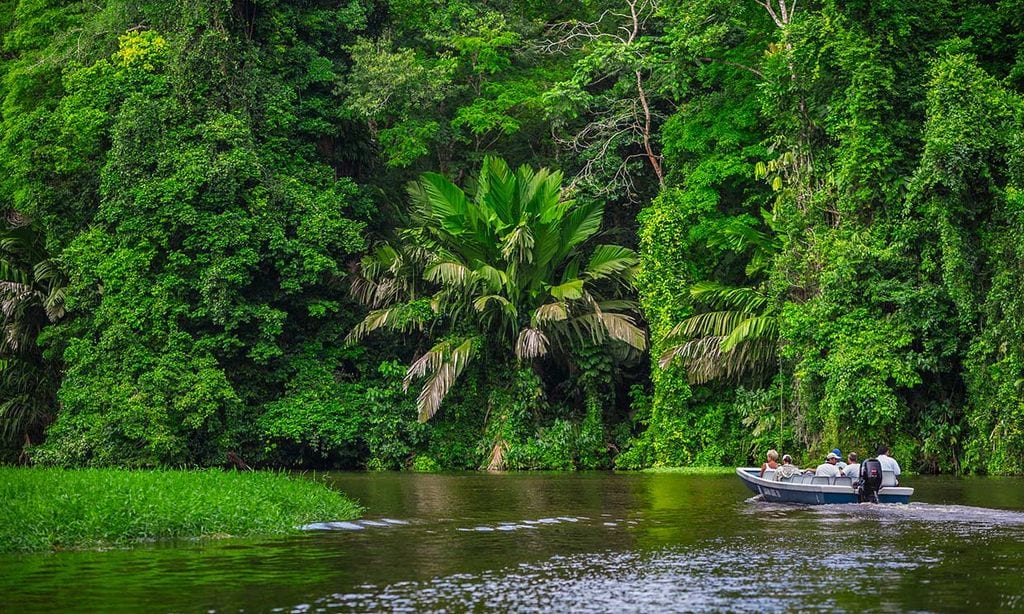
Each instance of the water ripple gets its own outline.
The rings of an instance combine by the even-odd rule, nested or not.
[[[768,610],[843,611],[835,599],[818,599],[823,589],[834,591],[834,578],[814,571],[820,568],[818,560],[793,560],[792,553],[784,548],[759,548],[752,544],[714,545],[686,552],[671,548],[648,556],[632,552],[612,552],[574,556],[556,556],[538,564],[521,564],[513,568],[474,574],[454,574],[424,582],[400,582],[369,592],[338,593],[316,600],[317,611],[360,611],[425,612],[485,610],[527,612],[572,611],[623,612],[763,611]],[[843,554],[845,565],[880,578],[896,569],[918,568],[935,562],[921,552],[912,561],[880,559],[877,551],[866,549]],[[787,560],[785,572],[778,562]],[[751,591],[752,583],[760,589]]]

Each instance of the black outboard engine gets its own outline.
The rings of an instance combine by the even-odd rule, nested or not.
[[[859,502],[867,502],[878,503],[878,491],[881,487],[883,478],[881,462],[876,458],[871,458],[862,462],[860,466],[860,479],[857,490]]]

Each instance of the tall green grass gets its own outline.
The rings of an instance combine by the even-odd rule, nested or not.
[[[227,472],[219,470],[165,470],[135,471],[108,469],[0,468],[0,552],[23,552],[100,547],[150,540],[283,534],[295,531],[299,525],[319,521],[351,519],[359,515],[361,508],[338,492],[309,479],[268,472]]]

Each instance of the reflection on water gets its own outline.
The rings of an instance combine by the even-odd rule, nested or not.
[[[549,611],[821,611],[955,611],[1024,609],[1024,479],[911,478],[915,503],[905,506],[842,505],[807,507],[753,501],[735,476],[571,474],[451,475],[379,474],[336,474],[333,482],[368,508],[364,520],[312,524],[304,534],[283,539],[152,545],[123,550],[0,557],[0,610],[5,611]]]

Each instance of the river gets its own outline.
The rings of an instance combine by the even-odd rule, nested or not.
[[[910,506],[786,506],[755,502],[736,476],[699,476],[672,474],[336,474],[329,481],[367,507],[360,522],[327,525],[287,538],[151,544],[123,549],[0,557],[0,612],[273,612],[578,611],[623,612],[682,611],[990,611],[1024,609],[1024,478],[910,477],[903,482],[917,489]]]

